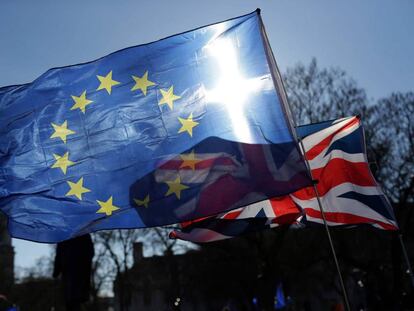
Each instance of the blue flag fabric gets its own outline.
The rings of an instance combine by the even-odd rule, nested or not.
[[[57,242],[96,230],[119,228],[136,228],[171,224],[211,215],[271,197],[289,193],[308,185],[310,181],[287,115],[287,108],[281,99],[277,72],[267,42],[259,14],[254,13],[173,36],[151,43],[124,49],[91,62],[49,70],[31,83],[0,88],[0,209],[9,217],[8,228],[13,237],[45,242]],[[221,160],[208,160],[212,153],[222,153]],[[166,164],[181,161],[175,168],[163,169]],[[207,208],[208,200],[216,204]]]
[[[276,290],[275,303],[275,309],[278,310],[285,308],[287,305],[283,289],[282,283],[279,283]]]

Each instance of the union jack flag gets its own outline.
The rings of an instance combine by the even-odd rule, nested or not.
[[[158,169],[137,181],[130,189],[131,201],[136,202],[136,210],[143,222],[148,226],[157,226],[161,219],[168,224],[180,223],[223,213],[227,215],[247,215],[250,208],[243,210],[239,208],[259,201],[261,205],[266,204],[264,200],[276,196],[282,196],[286,195],[311,184],[311,180],[302,162],[299,149],[294,143],[288,143],[275,145],[247,144],[223,140],[213,136],[183,153],[159,164]],[[272,209],[264,209],[268,216]]]
[[[336,120],[298,127],[297,134],[302,139],[306,158],[308,159],[313,178],[318,181],[317,188],[328,225],[332,226],[366,224],[385,230],[398,230],[392,208],[384,194],[376,182],[370,171],[366,155],[364,136],[362,125],[359,117],[349,117]],[[321,224],[323,220],[313,187],[307,187],[286,196],[268,200],[216,216],[181,224],[181,230],[176,230],[171,233],[170,237],[197,242],[206,242],[228,238],[250,232],[275,227],[281,224],[291,224],[299,221],[306,224],[314,223]]]

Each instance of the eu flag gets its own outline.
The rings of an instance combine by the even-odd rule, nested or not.
[[[9,217],[8,228],[13,237],[45,242],[56,242],[97,230],[119,228],[138,228],[176,223],[207,216],[246,205],[270,197],[286,194],[308,185],[310,181],[292,129],[279,75],[270,50],[258,11],[250,14],[169,37],[152,43],[126,48],[91,62],[49,70],[31,83],[0,88],[0,209]]]

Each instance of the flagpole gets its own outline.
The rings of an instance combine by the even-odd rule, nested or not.
[[[264,41],[264,47],[271,71],[275,87],[282,101],[282,106],[289,121],[288,123],[292,134],[299,142],[307,168],[309,176],[311,177],[314,191],[317,198],[319,209],[321,213],[324,225],[328,238],[329,243],[333,256],[341,287],[346,308],[347,311],[351,311],[351,310],[347,293],[340,268],[333,242],[322,205],[317,187],[318,181],[313,178],[308,159],[306,157],[305,150],[302,139],[297,138],[295,121],[292,116],[291,112],[289,108],[288,100],[282,78],[275,60],[274,55],[269,43],[268,39],[260,13],[260,9],[257,9],[257,13],[261,23],[261,30]]]
[[[318,204],[322,217],[324,225],[328,238],[330,246],[338,274],[343,293],[343,295],[346,307],[348,311],[352,311],[351,310],[346,289],[345,285],[340,268],[333,242],[330,232],[329,227],[326,220],[325,213],[322,206],[319,193],[317,187],[318,180],[313,180],[313,187],[317,198]],[[305,158],[310,173],[312,177],[312,175],[306,155]],[[301,146],[305,151],[302,140],[300,140]]]
[[[409,260],[405,245],[402,238],[402,234],[398,232],[398,236],[402,250],[406,264],[407,268],[407,271],[410,277],[411,284],[413,289],[414,289],[414,277],[410,261]]]
[[[409,275],[411,283],[412,289],[414,289],[414,277],[412,268],[407,252],[406,248],[404,243],[402,234],[401,229],[399,229],[397,234],[401,247],[405,262],[407,267],[407,271]],[[369,165],[372,163],[376,165],[378,168],[378,164],[376,160],[376,158],[374,161],[369,163]],[[389,205],[392,206],[392,205],[389,201]]]

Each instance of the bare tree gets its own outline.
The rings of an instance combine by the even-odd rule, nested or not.
[[[25,268],[19,267],[16,272],[16,280],[19,284],[29,280],[38,279],[50,279],[53,271],[53,263],[54,255],[52,250],[49,256],[44,256],[37,258],[32,266]]]
[[[93,283],[93,291],[95,306],[98,294],[112,291],[112,286],[116,280],[116,290],[119,295],[119,303],[121,311],[127,310],[129,303],[130,295],[129,276],[128,272],[132,265],[133,261],[133,244],[143,235],[142,231],[134,229],[122,230],[102,231],[94,234],[93,238],[95,246],[95,256],[93,264],[93,270],[94,274]]]
[[[156,227],[152,228],[144,229],[145,239],[142,240],[147,249],[151,249],[151,253],[155,255],[169,255],[183,253],[187,252],[189,250],[198,248],[197,244],[176,239],[172,239],[168,236],[173,228],[171,225],[166,227]]]
[[[171,228],[155,227],[157,228],[104,231],[93,234],[93,239],[95,247],[95,255],[93,263],[93,270],[94,274],[93,283],[93,300],[96,307],[97,301],[99,295],[112,293],[114,281],[117,287],[113,289],[117,292],[121,311],[128,310],[129,301],[131,293],[131,285],[132,281],[129,276],[129,271],[133,264],[133,246],[135,242],[141,241],[149,251],[148,253],[155,255],[171,255],[175,253],[181,253],[186,251],[190,248],[195,248],[196,246],[177,240],[169,239],[168,235]]]
[[[364,89],[358,87],[355,81],[351,78],[342,70],[338,68],[327,68],[320,69],[314,57],[308,67],[300,63],[292,68],[289,68],[284,76],[285,85],[293,115],[296,120],[297,124],[302,124],[322,121],[359,114],[364,115],[367,109],[367,98]]]
[[[377,164],[376,177],[381,183],[388,196],[398,209],[404,209],[410,203],[414,203],[414,92],[406,93],[395,93],[388,97],[378,101],[377,105],[370,108],[371,112],[371,117],[369,120],[370,136],[370,150]],[[409,213],[404,220],[399,220],[402,227],[408,226],[404,222],[409,220],[411,213]]]

